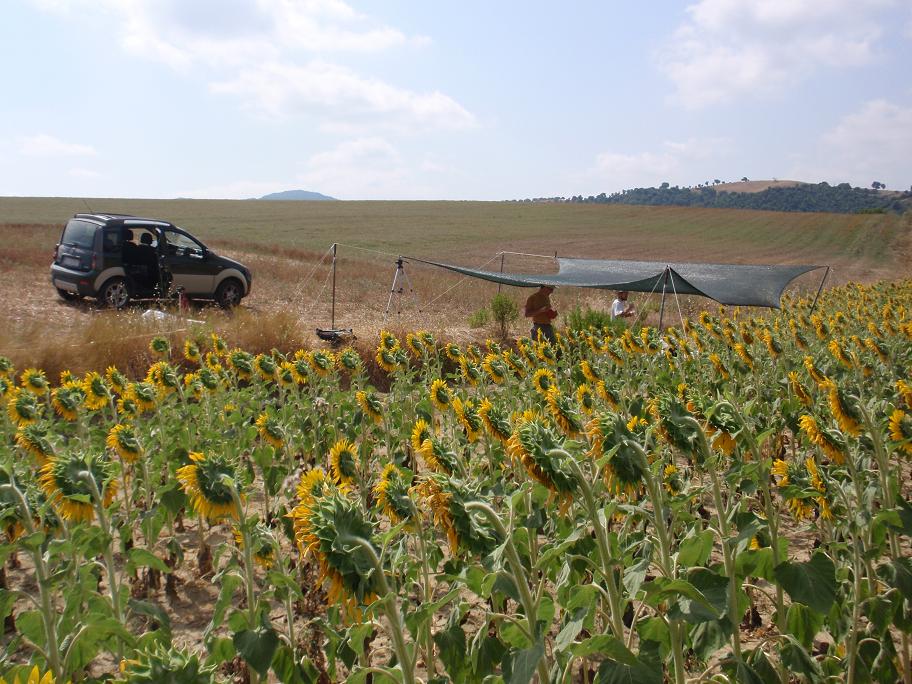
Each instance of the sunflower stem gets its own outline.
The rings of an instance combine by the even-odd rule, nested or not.
[[[235,505],[236,510],[235,514],[242,537],[244,570],[248,611],[248,628],[252,630],[256,628],[257,618],[257,603],[255,597],[255,573],[253,563],[251,543],[248,524],[244,514],[243,504],[233,479],[226,475],[222,475],[222,483],[228,487]],[[251,684],[257,684],[259,680],[258,673],[248,665],[248,674]]]
[[[518,589],[525,614],[529,633],[535,637],[539,636],[534,602],[529,587],[528,579],[512,539],[496,512],[489,506],[482,502],[475,501],[466,503],[465,510],[477,510],[483,513],[504,539],[504,548],[513,576],[514,582]],[[543,684],[549,681],[549,674],[544,652],[537,664],[537,669],[540,683]]]

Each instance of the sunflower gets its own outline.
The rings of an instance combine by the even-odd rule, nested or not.
[[[827,385],[829,380],[816,366],[812,357],[810,356],[805,356],[803,360],[803,364],[806,370],[809,375],[822,390]]]
[[[812,415],[803,415],[799,420],[800,429],[807,435],[810,442],[821,448],[826,455],[836,464],[842,464],[845,460],[845,446],[842,441],[841,436],[828,430],[820,428]]]
[[[665,466],[663,470],[663,476],[662,480],[664,489],[671,495],[675,495],[679,493],[683,490],[683,482],[681,478],[679,469],[672,463]]]
[[[912,384],[911,384],[904,380],[901,379],[896,381],[896,387],[897,391],[905,403],[907,408],[912,409]]]
[[[430,390],[430,397],[432,402],[437,409],[442,412],[447,410],[450,406],[452,402],[450,391],[448,386],[444,380],[438,378],[433,381]]]
[[[135,418],[139,414],[141,410],[137,402],[134,397],[125,394],[119,398],[117,404],[117,413],[127,419]]]
[[[11,422],[18,427],[22,427],[34,423],[38,418],[40,414],[40,408],[35,395],[18,387],[14,387],[9,390],[7,400],[7,412]]]
[[[657,434],[666,442],[679,451],[692,456],[696,450],[697,438],[696,428],[691,420],[692,416],[679,398],[673,395],[664,395],[650,400],[647,405],[649,413],[653,417]],[[627,428],[631,429],[629,422]]]
[[[185,395],[198,401],[202,398],[204,388],[196,373],[186,373],[183,378],[184,389]]]
[[[253,358],[253,366],[257,374],[265,381],[274,381],[277,368],[276,360],[271,355],[260,353]]]
[[[511,349],[508,349],[503,352],[502,357],[504,361],[513,371],[519,378],[523,378],[527,374],[528,370],[522,357]]]
[[[447,357],[453,362],[459,364],[462,358],[463,358],[463,354],[459,346],[454,343],[447,343],[445,346],[445,352]]]
[[[254,562],[265,569],[271,568],[275,561],[276,541],[267,526],[261,522],[256,523],[258,524],[252,526],[248,534],[250,540],[252,555]],[[244,547],[244,536],[239,528],[235,527],[233,533],[236,544],[239,550],[243,551]]]
[[[540,361],[550,366],[557,364],[557,354],[553,346],[546,340],[543,339],[535,345],[535,354]]]
[[[297,358],[297,355],[292,364],[295,381],[300,387],[308,383],[310,372],[310,365],[306,358]]]
[[[376,502],[381,511],[395,524],[408,520],[412,517],[412,506],[410,502],[409,489],[411,485],[411,480],[406,478],[405,473],[394,464],[388,463],[384,468],[378,481],[373,489]]]
[[[508,370],[500,355],[490,351],[485,357],[482,363],[482,366],[490,379],[496,384],[502,384],[506,378]]]
[[[465,382],[474,387],[482,377],[482,372],[476,364],[465,355],[460,362],[461,371]]]
[[[60,517],[71,522],[88,521],[93,519],[95,513],[92,501],[92,486],[80,475],[86,471],[91,474],[102,497],[102,505],[108,507],[116,494],[117,483],[110,468],[110,463],[100,455],[81,455],[70,453],[63,455],[50,457],[40,470],[39,484],[53,507]]]
[[[36,396],[44,396],[49,390],[49,385],[44,371],[33,368],[29,368],[23,372],[20,378],[21,386]]]
[[[881,341],[871,337],[867,337],[863,343],[866,348],[878,356],[881,361],[885,363],[889,361],[889,352]]]
[[[858,437],[861,433],[861,429],[862,417],[857,407],[854,403],[849,401],[845,394],[835,383],[831,381],[825,387],[828,394],[828,402],[833,415],[843,432],[848,435]]]
[[[35,458],[41,466],[54,454],[53,448],[47,438],[46,430],[37,423],[33,423],[20,427],[16,432],[15,439],[17,444],[24,450],[35,457]]]
[[[170,365],[165,361],[159,361],[152,365],[149,369],[146,376],[145,381],[155,386],[159,394],[163,396],[167,395],[177,390],[180,385],[180,381],[176,369]]]
[[[307,504],[315,498],[323,495],[325,489],[330,486],[325,473],[321,468],[316,468],[303,473],[296,489],[296,493],[299,504]]]
[[[78,411],[82,406],[85,400],[85,393],[82,382],[78,380],[71,380],[59,387],[54,389],[51,394],[51,403],[56,413],[66,420],[71,421],[75,421],[78,417]]]
[[[406,346],[411,354],[418,359],[423,358],[425,353],[425,349],[419,334],[410,332],[406,336]]]
[[[284,388],[293,387],[296,383],[296,376],[294,370],[294,364],[288,361],[284,361],[278,365],[276,373],[276,378],[279,385]]]
[[[562,394],[556,386],[552,386],[545,396],[550,412],[556,423],[560,426],[561,430],[571,438],[578,436],[583,430],[581,420],[571,398]]]
[[[285,433],[283,428],[277,419],[264,412],[257,419],[255,423],[261,437],[265,441],[276,449],[281,450],[285,444]]]
[[[92,371],[85,375],[82,381],[82,387],[84,394],[84,404],[87,409],[91,411],[99,410],[108,405],[112,398],[112,395],[103,377],[98,372]]]
[[[213,523],[223,518],[237,519],[238,513],[231,489],[223,481],[224,475],[238,483],[238,475],[235,465],[223,454],[213,454],[209,455],[198,452],[191,452],[189,456],[191,463],[178,469],[176,474],[183,490],[190,500],[193,510]]]
[[[592,419],[586,426],[586,434],[590,444],[589,454],[595,460],[601,459],[611,453],[611,456],[605,465],[603,475],[607,489],[615,495],[635,499],[643,488],[646,471],[648,465],[636,448],[629,443],[635,438],[621,417],[615,414],[603,414]]]
[[[620,398],[616,391],[609,387],[605,382],[600,380],[596,384],[596,391],[599,397],[609,405],[614,410],[618,410],[620,406]]]
[[[330,450],[329,457],[333,478],[336,484],[343,488],[353,484],[358,476],[357,465],[358,455],[356,447],[353,443],[344,438],[337,441]]]
[[[362,372],[365,367],[359,353],[350,347],[338,354],[337,359],[339,367],[352,374],[356,374]]]
[[[213,332],[210,336],[211,346],[212,351],[218,356],[226,356],[228,353],[228,344],[218,334]]]
[[[560,457],[551,455],[553,450],[567,450],[564,438],[539,418],[530,416],[521,418],[507,444],[508,452],[515,463],[522,464],[530,476],[543,485],[565,502],[577,490],[577,483],[570,468]]]
[[[387,330],[381,330],[379,336],[380,338],[379,347],[387,350],[391,352],[398,350],[401,346],[400,342],[397,337]]]
[[[360,408],[364,414],[372,420],[376,424],[380,424],[383,419],[383,406],[380,399],[376,393],[369,391],[358,391],[356,394],[356,399]]]
[[[7,357],[0,355],[0,377],[8,378],[12,377],[14,370],[14,366],[11,360]]]
[[[430,469],[449,475],[453,475],[458,469],[458,463],[456,454],[452,451],[444,441],[432,435],[422,442],[418,451]]]
[[[415,423],[411,432],[410,441],[413,449],[417,452],[421,451],[426,440],[433,436],[429,425],[424,419],[419,418]]]
[[[478,363],[481,359],[481,351],[478,345],[470,343],[466,347],[464,356],[468,359],[474,362]]]
[[[241,380],[248,380],[252,375],[254,371],[253,362],[253,356],[246,352],[240,349],[234,349],[227,353],[227,362],[229,366]]]
[[[319,583],[328,583],[326,603],[330,606],[340,605],[346,617],[357,616],[360,606],[373,602],[379,590],[374,563],[361,546],[349,540],[354,537],[370,541],[374,532],[372,524],[366,520],[360,508],[335,488],[330,486],[323,486],[319,492],[297,505],[291,514],[294,522],[295,540],[302,555],[313,557],[320,568]]]
[[[801,382],[796,371],[790,371],[788,374],[789,385],[793,393],[803,406],[810,407],[813,403],[813,399],[808,391]]]
[[[377,349],[375,359],[377,363],[382,369],[388,373],[393,373],[398,369],[399,359],[396,354],[395,350],[391,351],[381,344]]]
[[[335,367],[335,358],[333,354],[324,350],[315,350],[310,356],[310,364],[315,373],[322,377],[326,377],[330,375]]]
[[[551,387],[555,385],[556,381],[556,377],[553,371],[547,368],[539,368],[534,372],[532,379],[532,383],[535,390],[542,396],[546,396]]]
[[[150,340],[149,347],[150,351],[157,356],[164,357],[170,356],[171,348],[170,343],[167,338],[160,336],[155,336]]]
[[[28,673],[26,679],[20,679],[20,673],[16,674],[15,678],[8,681],[5,677],[0,677],[0,684],[56,684],[56,679],[50,670],[49,670],[42,675],[40,670],[36,664]]]
[[[735,343],[734,348],[735,352],[750,370],[754,370],[754,359],[746,345],[742,343]]]
[[[421,340],[426,348],[430,351],[436,347],[436,341],[433,335],[430,331],[422,330],[424,331],[418,331],[417,335]]]
[[[844,366],[851,369],[855,366],[855,360],[848,355],[852,352],[849,352],[845,349],[838,339],[834,338],[828,343],[827,348],[836,360]]]
[[[192,339],[187,339],[184,344],[183,351],[184,358],[188,361],[195,364],[199,364],[201,359],[201,352],[199,347]]]
[[[591,366],[590,361],[584,360],[580,362],[580,370],[582,374],[588,382],[594,385],[598,383],[601,379]]]
[[[153,384],[145,382],[134,383],[129,386],[124,396],[134,400],[140,411],[145,412],[155,410],[158,392]]]
[[[891,414],[888,425],[891,438],[896,442],[897,449],[909,456],[912,456],[912,418],[900,409],[895,409]]]
[[[461,481],[439,474],[431,474],[424,477],[412,490],[423,504],[423,508],[431,512],[435,526],[445,532],[451,552],[454,556],[463,551],[482,556],[491,553],[501,541],[496,532],[480,514],[465,508],[466,503],[480,499],[477,491]]]
[[[120,423],[111,428],[106,439],[106,446],[116,452],[125,462],[130,463],[134,462],[142,456],[142,447],[132,426],[128,424]]]
[[[484,429],[484,425],[477,408],[474,402],[468,399],[464,401],[458,397],[454,397],[452,402],[454,410],[459,421],[462,425],[465,431],[467,438],[470,443],[476,441]]]
[[[478,413],[482,420],[489,434],[503,444],[507,444],[511,434],[511,428],[508,416],[504,410],[493,405],[489,399],[484,398],[479,406]]]
[[[117,394],[121,394],[125,391],[128,384],[129,383],[128,378],[113,365],[110,365],[105,372],[105,377],[109,385]]]
[[[728,380],[731,376],[728,370],[717,353],[712,353],[708,358],[718,373],[722,376],[723,380]]]

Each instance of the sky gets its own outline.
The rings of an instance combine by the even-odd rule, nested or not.
[[[344,199],[458,199],[496,200],[609,193],[635,187],[773,178],[870,186],[875,179],[891,189],[910,189],[912,176],[912,4],[907,0],[721,0],[633,2],[502,0],[344,2],[340,0],[3,0],[0,16],[0,196],[30,196],[247,198],[298,187]]]

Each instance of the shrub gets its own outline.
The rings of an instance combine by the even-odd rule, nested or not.
[[[494,321],[500,325],[502,338],[506,338],[508,326],[518,319],[519,313],[518,305],[512,298],[503,293],[497,293],[491,301],[490,306]]]
[[[489,311],[485,308],[480,308],[469,316],[469,324],[471,328],[475,329],[484,327],[489,322]]]
[[[598,329],[607,328],[613,332],[622,331],[626,325],[623,320],[617,319],[612,319],[608,312],[589,307],[583,308],[577,305],[567,313],[566,317],[567,327],[571,330],[587,330],[591,327]]]

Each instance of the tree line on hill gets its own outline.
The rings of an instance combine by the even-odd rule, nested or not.
[[[583,196],[540,198],[512,201],[643,205],[660,206],[681,206],[715,208],[728,208],[796,212],[869,213],[904,212],[912,208],[912,189],[904,192],[882,192],[880,188],[870,189],[854,187],[847,183],[834,185],[824,182],[817,184],[801,184],[790,187],[770,187],[758,192],[741,192],[719,191],[710,185],[691,187],[670,186],[666,181],[658,187],[636,188],[608,194]],[[876,182],[883,189],[883,184]]]

